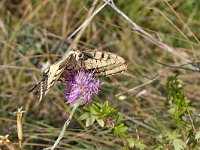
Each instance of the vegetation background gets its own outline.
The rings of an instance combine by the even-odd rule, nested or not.
[[[93,2],[92,0],[0,0],[0,135],[4,135],[9,134],[9,140],[17,145],[18,141],[17,134],[16,117],[13,112],[23,105],[25,111],[23,119],[24,149],[40,149],[51,146],[59,134],[64,122],[68,117],[70,112],[70,108],[63,100],[63,94],[65,90],[65,85],[58,82],[40,104],[38,101],[37,92],[27,93],[30,88],[42,78],[42,73],[40,69],[60,59],[70,45],[72,40],[67,41],[57,47],[56,44],[68,36],[83,23]],[[161,62],[168,65],[179,66],[183,63],[180,59],[168,53],[133,30],[129,23],[125,20],[110,7],[106,6],[92,21],[87,27],[80,39],[78,46],[79,50],[90,49],[97,49],[114,52],[124,57],[128,65],[128,70],[124,73],[110,77],[103,77],[99,79],[104,83],[98,96],[94,97],[93,101],[101,103],[108,101],[110,106],[117,108],[119,112],[123,114],[122,122],[129,127],[128,133],[146,145],[148,149],[153,149],[157,146],[162,145],[163,149],[175,149],[166,141],[159,141],[157,131],[168,131],[179,130],[179,137],[183,141],[187,141],[190,129],[185,128],[178,128],[177,122],[171,116],[169,112],[172,105],[167,100],[167,93],[169,92],[166,87],[167,77],[179,74],[178,78],[184,82],[184,88],[185,94],[191,102],[191,107],[194,111],[191,114],[193,122],[198,130],[199,122],[200,105],[199,101],[200,93],[200,77],[199,73],[181,69],[174,69],[161,65],[155,62]],[[198,61],[200,56],[200,42],[196,39],[200,39],[200,0],[174,0],[170,1],[160,0],[116,0],[115,3],[117,7],[145,30],[162,41],[175,49],[179,54],[192,61]],[[80,149],[85,150],[100,149],[104,150],[109,149],[123,149],[124,147],[120,140],[104,127],[102,129],[97,122],[89,127],[85,127],[85,121],[81,121],[77,118],[85,111],[80,107],[66,132],[65,136],[59,146],[60,149]],[[198,141],[194,147],[184,147],[187,149],[198,149]],[[156,78],[156,83],[151,80]],[[180,130],[189,131],[183,133]],[[3,145],[1,149],[7,149]]]

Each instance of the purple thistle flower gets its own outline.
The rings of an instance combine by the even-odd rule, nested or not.
[[[84,100],[84,104],[86,104],[91,101],[91,96],[94,94],[98,94],[99,90],[99,88],[103,83],[100,82],[95,80],[94,75],[94,71],[91,71],[91,72],[81,69],[79,71],[73,70],[70,71],[64,75],[67,81],[66,80],[67,88],[68,88],[66,92],[65,93],[65,97],[67,100],[66,104],[67,103],[71,103],[75,102],[75,101],[80,99]]]

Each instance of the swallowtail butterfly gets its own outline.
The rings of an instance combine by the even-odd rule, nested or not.
[[[99,76],[103,75],[106,76],[116,74],[125,71],[127,68],[127,66],[124,59],[116,54],[114,53],[102,51],[87,51],[71,50],[59,61],[53,64],[46,69],[43,74],[43,78],[36,86],[32,88],[29,92],[31,91],[38,85],[40,86],[40,94],[39,96],[40,102],[44,96],[48,93],[50,89],[55,83],[55,82],[61,78],[63,73],[70,70],[72,68],[77,70],[81,68],[85,69],[86,70],[94,70],[95,76]]]

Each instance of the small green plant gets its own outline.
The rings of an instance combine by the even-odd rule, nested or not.
[[[158,150],[159,148],[162,149],[167,148],[169,149],[174,148],[176,150],[181,150],[185,148],[186,146],[186,144],[181,137],[180,132],[175,130],[173,131],[165,131],[160,134],[157,136],[157,140],[160,142],[162,146],[157,147]]]
[[[107,129],[111,131],[115,137],[119,138],[123,144],[125,149],[133,148],[134,147],[138,149],[143,149],[147,146],[140,141],[134,138],[127,134],[128,128],[125,124],[121,122],[123,116],[120,114],[119,113],[116,109],[109,106],[108,102],[107,100],[104,104],[94,103],[90,106],[84,109],[87,111],[81,115],[80,118],[82,120],[86,120],[86,125],[87,127],[90,126],[95,123],[96,120],[100,126],[103,127],[107,126]],[[111,123],[110,119],[110,117],[113,121]]]
[[[184,115],[189,114],[192,109],[190,100],[185,96],[184,88],[183,83],[181,80],[177,79],[177,76],[172,76],[170,77],[169,77],[166,85],[168,93],[167,94],[167,99],[171,104],[172,107],[168,110],[171,115],[173,118],[178,124],[179,125],[185,125],[187,124],[186,121],[183,120]]]
[[[88,107],[83,108],[87,111],[81,115],[80,119],[82,120],[86,120],[86,127],[91,126],[96,120],[100,126],[103,127],[104,127],[105,123],[104,124],[104,119],[110,117],[114,115],[116,115],[117,111],[117,110],[111,107],[109,107],[109,105],[107,101],[102,105],[98,103],[94,104],[94,102],[90,107],[86,108]]]
[[[191,114],[193,111],[192,103],[185,95],[183,83],[181,80],[177,79],[177,76],[169,77],[166,84],[167,94],[166,98],[170,105],[170,107],[168,110],[172,119],[176,124],[173,128],[165,126],[165,128],[160,130],[159,134],[155,135],[158,144],[152,147],[157,150],[167,149],[170,150],[182,150],[187,148],[192,149],[199,147],[198,141],[200,138],[200,131],[196,132],[194,121],[191,116]],[[105,127],[112,132],[114,136],[120,139],[124,146],[124,149],[128,149],[132,148],[139,149],[145,149],[146,145],[139,140],[133,137],[128,134],[129,128],[122,121],[123,115],[119,113],[117,109],[110,107],[107,101],[104,104],[94,103],[89,106],[84,108],[86,111],[80,117],[81,120],[86,120],[86,127],[93,125],[96,121],[101,127]]]
[[[190,149],[194,149],[199,147],[198,140],[200,136],[199,131],[197,132],[195,125],[197,126],[197,124],[195,124],[194,119],[190,116],[193,111],[192,103],[191,102],[185,95],[183,82],[181,80],[177,79],[177,76],[172,76],[170,77],[169,77],[166,84],[167,92],[167,99],[170,104],[170,109],[169,107],[168,111],[174,122],[175,121],[176,122],[176,126],[172,128],[165,129],[161,130],[160,134],[157,136],[157,140],[160,144],[159,146],[155,146],[157,150],[162,149],[173,149],[177,150]]]

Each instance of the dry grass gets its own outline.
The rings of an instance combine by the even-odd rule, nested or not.
[[[46,147],[51,146],[59,133],[63,123],[69,115],[70,109],[63,101],[64,86],[58,82],[41,103],[38,103],[38,98],[36,93],[27,94],[28,90],[37,82],[41,79],[42,75],[40,70],[46,62],[52,63],[59,59],[65,52],[71,44],[72,40],[63,42],[63,37],[67,37],[78,27],[82,24],[86,17],[91,6],[92,2],[88,0],[68,0],[64,1],[60,0],[54,1],[50,0],[36,1],[16,0],[10,1],[2,0],[0,3],[0,111],[0,135],[10,134],[9,139],[17,143],[16,117],[13,113],[19,107],[24,106],[24,149],[40,149]],[[166,91],[164,86],[169,75],[174,75],[177,71],[180,75],[179,77],[185,84],[185,88],[186,94],[192,101],[197,114],[199,113],[200,79],[199,73],[185,70],[173,69],[160,65],[156,61],[174,66],[178,66],[184,63],[180,59],[164,51],[150,41],[141,36],[131,29],[131,26],[122,17],[109,7],[105,7],[93,20],[83,33],[77,46],[80,50],[87,49],[101,49],[114,52],[124,57],[128,63],[128,69],[126,73],[108,78],[101,78],[105,83],[99,96],[94,98],[95,101],[103,101],[108,100],[111,105],[118,108],[125,116],[124,122],[129,126],[132,135],[141,139],[148,145],[154,144],[155,141],[151,139],[152,131],[133,122],[126,117],[134,117],[155,128],[161,127],[164,125],[171,125],[170,119],[166,109]],[[196,39],[200,39],[200,27],[199,17],[200,3],[190,0],[178,0],[167,5],[163,0],[142,1],[122,0],[117,0],[116,5],[147,32],[168,44],[183,56],[192,61],[198,61],[200,44]],[[112,134],[96,125],[91,128],[86,128],[83,121],[78,120],[79,114],[83,111],[80,107],[71,125],[59,147],[63,149],[123,149],[119,142]],[[127,98],[121,101],[116,95],[122,93]],[[149,81],[156,78],[159,82],[159,85]],[[62,41],[60,45],[56,45],[60,41]]]

